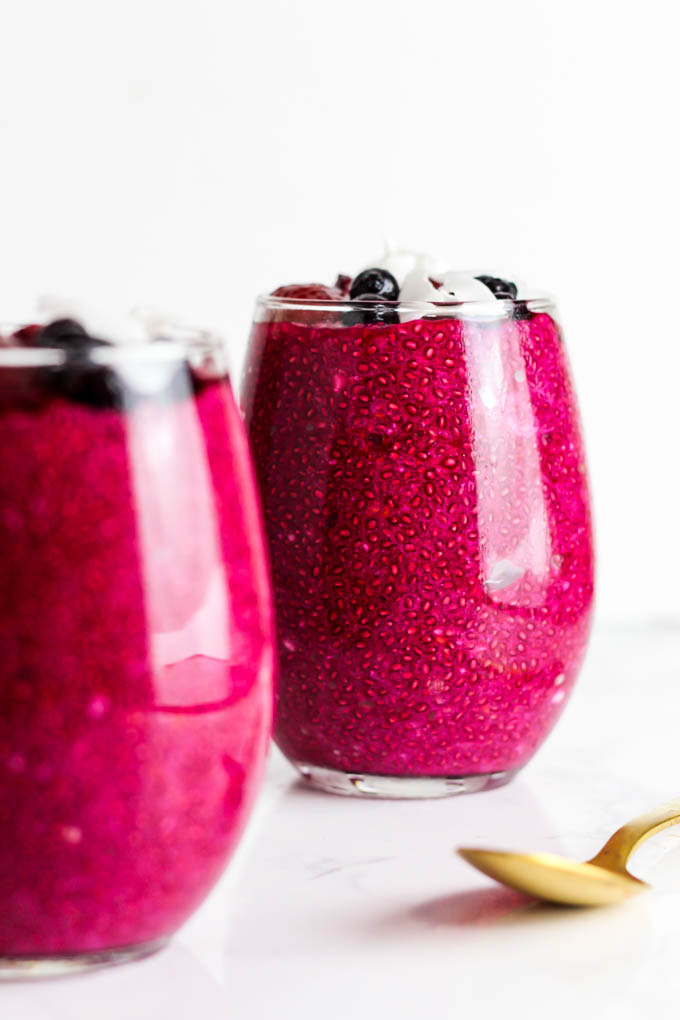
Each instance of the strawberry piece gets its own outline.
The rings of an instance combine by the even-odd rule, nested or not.
[[[42,330],[43,326],[35,324],[29,324],[17,330],[12,334],[11,339],[27,346],[31,346],[35,345]]]
[[[319,283],[308,283],[306,284],[294,284],[281,286],[272,292],[272,298],[285,298],[293,301],[308,302],[319,301],[328,302],[345,300],[345,294],[337,287],[329,287]],[[312,306],[308,308],[301,306],[287,308],[283,307],[274,311],[271,317],[273,321],[288,322],[302,322],[308,325],[323,323],[328,324],[338,317],[337,313],[330,310]]]
[[[294,284],[281,286],[272,292],[272,297],[282,297],[301,300],[340,300],[344,297],[343,292],[336,287],[328,287],[319,283],[308,283],[306,284]]]

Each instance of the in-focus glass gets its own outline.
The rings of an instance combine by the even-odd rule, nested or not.
[[[527,762],[554,725],[571,690],[586,648],[593,594],[593,557],[590,504],[579,418],[562,337],[551,303],[539,301],[392,304],[388,322],[361,322],[361,302],[320,302],[269,296],[258,303],[244,382],[243,401],[261,493],[273,572],[280,666],[276,735],[279,746],[312,784],[333,792],[393,796],[433,796],[499,786]]]

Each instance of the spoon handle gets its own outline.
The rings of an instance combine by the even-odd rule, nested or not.
[[[657,832],[672,825],[680,823],[680,798],[668,802],[632,820],[617,830],[589,863],[596,864],[614,871],[625,872],[628,859],[642,842]]]

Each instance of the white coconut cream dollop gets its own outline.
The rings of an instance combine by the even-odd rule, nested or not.
[[[477,277],[488,274],[481,272],[453,270],[447,260],[426,253],[402,249],[387,249],[380,257],[364,268],[380,268],[392,273],[400,287],[400,301],[406,304],[410,302],[425,302],[435,304],[465,302],[470,304],[466,309],[466,315],[493,316],[507,314],[507,299],[497,297],[489,287]],[[517,287],[519,300],[525,299],[525,288],[513,278]],[[405,319],[416,317],[419,313],[410,313],[400,309],[400,318]]]

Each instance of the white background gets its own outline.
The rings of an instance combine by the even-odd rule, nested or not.
[[[339,269],[350,273],[380,252],[383,239],[447,254],[457,267],[484,267],[522,277],[558,296],[582,404],[598,516],[600,618],[644,621],[680,618],[678,514],[679,371],[678,298],[678,37],[674,3],[501,0],[286,0],[115,0],[2,0],[0,7],[0,270],[2,319],[27,314],[37,294],[51,290],[119,306],[139,302],[166,306],[226,332],[239,374],[254,295],[284,282],[333,278]]]

